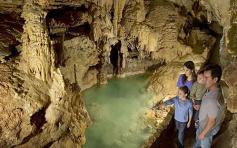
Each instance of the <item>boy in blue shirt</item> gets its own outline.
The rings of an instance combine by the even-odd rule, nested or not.
[[[189,98],[189,88],[186,86],[182,86],[184,87],[179,87],[178,92],[178,96],[177,96],[166,101],[162,104],[161,105],[162,109],[165,106],[174,104],[175,108],[175,116],[174,114],[175,124],[178,131],[178,147],[184,147],[184,133],[185,127],[189,128],[190,127],[193,111],[192,102]]]

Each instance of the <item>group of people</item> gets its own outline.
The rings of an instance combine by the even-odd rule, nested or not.
[[[192,119],[194,121],[196,129],[196,140],[192,148],[210,148],[212,143],[213,136],[216,135],[219,130],[221,125],[224,108],[223,100],[221,102],[221,91],[219,83],[221,79],[222,73],[222,68],[218,65],[208,65],[200,69],[196,74],[195,70],[195,66],[192,61],[188,61],[184,63],[184,73],[179,76],[177,83],[178,91],[177,96],[163,102],[161,105],[161,107],[174,104],[175,108],[175,112],[174,116],[176,129],[178,130],[178,147],[184,147],[184,133],[185,129],[190,127]]]

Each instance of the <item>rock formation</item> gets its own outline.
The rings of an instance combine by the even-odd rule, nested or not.
[[[193,34],[197,31],[193,27],[199,24],[201,29],[205,26],[206,30],[208,27],[212,33],[216,34],[217,38],[215,39],[220,39],[219,35],[223,35],[222,36],[219,47],[215,45],[210,54],[203,61],[197,62],[194,57],[192,59],[196,64],[201,65],[205,62],[212,63],[218,63],[222,65],[223,71],[223,76],[222,78],[226,84],[225,85],[221,84],[223,89],[223,95],[227,105],[228,112],[225,123],[224,123],[221,131],[214,143],[215,147],[235,147],[235,143],[236,137],[232,135],[234,135],[236,124],[236,81],[235,77],[236,65],[236,41],[235,43],[236,34],[233,28],[235,28],[236,24],[235,16],[236,12],[236,1],[225,1],[223,4],[223,1],[211,1],[213,0],[205,1],[189,1],[181,0],[183,1],[170,0],[179,6],[184,13],[189,15],[184,26],[184,33],[180,34],[179,39],[184,42],[190,46],[194,49],[200,46],[193,41],[192,37],[200,38]],[[181,64],[170,63],[166,66],[160,68],[153,74],[149,88],[158,95],[154,99],[159,102],[162,99],[171,95],[175,95],[176,90],[174,80],[176,80],[180,71],[175,68],[180,68]],[[225,143],[227,139],[232,142]],[[205,17],[205,21],[201,22]],[[215,43],[219,44],[219,41]],[[205,44],[205,42],[200,42]]]
[[[229,94],[226,100],[228,110],[233,114],[237,112],[236,97],[236,80],[235,76],[236,66],[237,37],[236,20],[237,0],[107,0],[2,0],[0,4],[0,59],[0,74],[2,78],[0,84],[0,112],[0,147],[31,147],[35,146],[40,147],[81,147],[85,142],[84,132],[91,122],[79,92],[96,84],[105,84],[110,77],[115,76],[122,77],[133,74],[141,73],[155,69],[150,81],[149,90],[155,94],[154,103],[159,101],[176,93],[175,83],[180,72],[184,61],[191,60],[197,65],[197,69],[205,63],[220,63],[224,69],[223,80],[227,83]],[[152,122],[156,124],[159,132],[146,143],[147,146],[152,143],[162,130],[169,121],[172,111],[168,110],[164,113],[169,116],[159,117],[164,115],[159,111],[152,111],[147,113],[148,118],[156,116]],[[236,118],[233,118],[224,134],[231,134],[232,130],[236,125]],[[227,136],[219,136],[224,139]]]

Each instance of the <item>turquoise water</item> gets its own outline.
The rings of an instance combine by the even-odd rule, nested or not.
[[[86,103],[86,107],[89,113],[93,123],[86,131],[86,144],[82,147],[87,148],[139,148],[149,136],[151,134],[151,130],[145,126],[144,118],[144,114],[147,109],[151,106],[150,102],[152,95],[146,92],[145,87],[147,83],[148,79],[148,75],[144,75],[131,76],[126,78],[120,79],[113,79],[109,81],[107,85],[96,86],[89,89],[83,92],[83,97]]]

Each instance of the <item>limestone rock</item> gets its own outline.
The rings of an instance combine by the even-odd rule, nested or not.
[[[64,51],[63,51],[65,62],[65,66],[61,68],[64,79],[68,79],[71,84],[76,83],[80,84],[81,89],[83,89],[83,78],[86,77],[87,71],[88,71],[90,66],[95,66],[98,62],[99,61],[98,56],[98,49],[97,49],[95,44],[89,38],[85,37],[78,37],[70,40],[65,41],[64,44]]]
[[[146,119],[148,123],[147,124],[150,128],[154,130],[154,134],[147,139],[143,145],[144,148],[148,148],[151,147],[151,146],[160,135],[163,130],[167,127],[170,122],[172,118],[173,113],[174,111],[172,107],[166,107],[168,108],[160,109],[153,109],[146,112],[145,119]]]
[[[235,72],[237,71],[236,66],[236,61],[234,61],[230,64],[224,69],[223,78],[226,82],[229,88],[229,96],[227,100],[227,107],[229,111],[233,113],[237,113],[237,98],[236,100],[237,95],[236,92],[237,84]]]
[[[237,26],[237,15],[236,17],[237,11],[237,4],[236,0],[233,0],[229,3],[231,4],[230,11],[231,15],[230,20],[231,18],[230,23],[230,28],[226,28],[229,29],[228,32],[228,33],[226,37],[227,39],[226,43],[227,43],[228,52],[233,55],[236,56],[237,52],[237,42],[236,44],[237,34],[236,30]]]
[[[225,130],[224,131],[220,131],[220,134],[219,132],[218,136],[214,142],[213,141],[214,145],[212,146],[219,148],[227,148],[225,147],[231,148],[235,148],[237,147],[236,145],[237,137],[235,135],[237,127],[237,121],[236,114],[233,114],[233,117],[231,117],[232,119],[227,120],[227,121],[224,126],[225,128]]]
[[[198,67],[208,60],[213,51],[213,47],[218,44],[218,36],[223,33],[223,47],[220,51],[220,58],[223,63],[224,73],[223,77],[229,88],[230,95],[227,100],[228,109],[232,112],[236,113],[236,80],[234,76],[236,70],[235,65],[236,49],[236,0],[171,0],[167,1],[162,0],[65,0],[6,0],[0,4],[0,17],[2,21],[0,25],[0,60],[4,59],[5,64],[0,64],[1,85],[0,106],[1,113],[0,132],[1,139],[0,147],[51,147],[81,147],[85,142],[84,132],[90,121],[89,116],[80,95],[81,90],[88,88],[97,83],[106,83],[108,77],[113,75],[122,76],[143,72],[153,67],[157,69],[152,76],[148,89],[156,94],[153,102],[155,104],[164,98],[176,95],[176,82],[185,61],[192,60]],[[170,119],[172,114],[168,111],[151,110],[146,114],[153,127],[159,129],[149,141],[147,145],[155,140]],[[234,124],[229,127],[236,128]]]
[[[228,14],[230,6],[230,0],[226,0],[223,4],[223,1],[219,0],[202,0],[198,1],[192,0],[168,0],[175,3],[181,6],[184,6],[187,10],[188,11],[193,11],[194,3],[200,3],[200,5],[204,6],[207,11],[208,18],[208,22],[217,21],[223,26],[229,23],[229,17],[225,17],[229,15]]]
[[[0,72],[1,77],[0,96],[0,108],[1,112],[0,119],[1,117],[0,128],[1,126],[0,134],[1,132],[0,139],[0,146],[3,147],[8,147],[14,145],[20,144],[24,137],[30,134],[33,129],[31,125],[30,124],[30,118],[29,113],[25,107],[25,102],[21,100],[15,94],[15,89],[17,89],[18,88],[13,85],[10,75],[11,77],[13,72],[10,65],[6,65],[0,64],[1,74]]]
[[[17,46],[21,43],[21,35],[23,31],[23,25],[24,21],[21,17],[20,19],[20,14],[21,13],[12,11],[10,12],[4,13],[0,13],[0,19],[2,20],[0,23],[0,37],[1,35],[0,42],[0,60],[2,61],[3,58],[8,59],[6,58],[10,56],[15,52],[20,52],[14,47]]]
[[[8,147],[41,147],[53,145],[53,142],[60,141],[60,139],[66,139],[73,144],[73,147],[79,147],[85,142],[84,135],[85,130],[89,123],[90,122],[88,114],[84,107],[85,106],[80,97],[80,90],[78,86],[65,83],[63,75],[59,69],[55,67],[55,55],[51,48],[50,40],[45,20],[46,12],[37,4],[28,1],[24,6],[22,15],[26,21],[24,25],[24,32],[22,36],[22,51],[20,56],[19,65],[13,62],[9,63],[9,67],[3,65],[2,71],[6,78],[1,82],[4,93],[1,93],[4,98],[1,99],[1,107],[3,111],[3,122],[1,122],[1,138],[0,145]],[[88,45],[84,42],[85,45]]]
[[[162,67],[155,72],[152,77],[149,85],[148,89],[156,94],[156,102],[158,102],[162,100],[167,96],[169,96],[171,97],[176,95],[177,91],[176,83],[181,72],[182,68],[182,63],[173,64],[175,63],[171,64],[173,65],[169,65]]]
[[[30,73],[35,76],[35,77],[44,81],[49,81],[49,80],[51,76],[52,65],[53,63],[52,58],[53,54],[50,50],[48,33],[46,27],[45,21],[44,20],[46,16],[46,12],[39,7],[36,6],[31,3],[26,3],[24,6],[22,15],[26,21],[25,25],[24,26],[24,32],[22,36],[23,43],[22,46],[22,53],[19,69],[26,72],[26,73]]]

